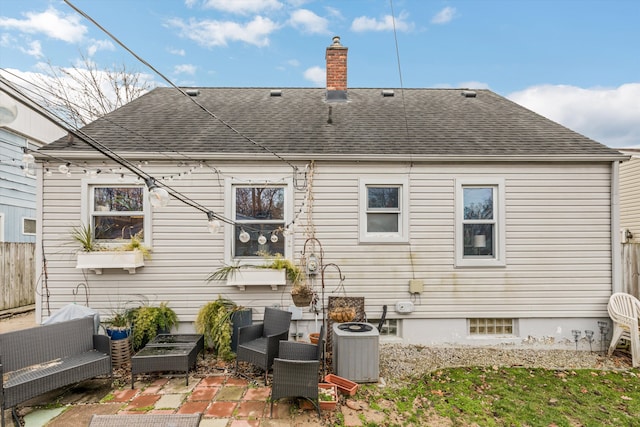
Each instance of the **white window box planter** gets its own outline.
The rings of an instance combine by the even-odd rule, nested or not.
[[[266,268],[257,268],[255,269],[241,269],[234,272],[234,274],[227,279],[227,285],[236,286],[241,290],[246,290],[246,286],[270,286],[273,290],[277,290],[277,286],[286,284],[286,271]]]
[[[126,270],[131,274],[135,274],[135,269],[144,265],[144,259],[142,251],[135,250],[133,251],[107,251],[85,252],[79,252],[77,255],[77,263],[76,268],[93,270],[97,274],[102,274],[102,269],[122,269]]]

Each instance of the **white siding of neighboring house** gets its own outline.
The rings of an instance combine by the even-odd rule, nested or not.
[[[401,335],[404,343],[467,342],[466,319],[476,317],[506,317],[516,319],[517,334],[513,342],[532,336],[537,339],[568,339],[572,328],[597,330],[596,321],[607,317],[606,304],[612,288],[611,219],[611,163],[591,164],[494,163],[472,164],[413,164],[334,163],[316,162],[313,183],[312,215],[301,214],[296,228],[295,255],[297,259],[303,249],[307,219],[311,218],[324,249],[324,263],[337,263],[346,279],[343,286],[348,296],[365,296],[368,317],[379,318],[384,303],[390,307],[387,317],[401,319]],[[206,215],[173,199],[169,207],[153,212],[153,259],[133,275],[112,269],[100,276],[75,269],[74,247],[68,233],[71,227],[80,223],[80,173],[68,177],[57,174],[45,178],[43,194],[44,243],[48,264],[50,306],[53,311],[72,301],[83,302],[84,294],[73,297],[77,284],[86,282],[90,289],[89,305],[108,315],[110,310],[144,295],[152,302],[168,301],[183,323],[182,329],[190,329],[200,306],[221,294],[243,305],[256,308],[255,318],[260,318],[264,307],[275,304],[287,307],[292,303],[287,288],[249,287],[243,292],[232,286],[206,284],[204,279],[224,260],[224,234],[210,235],[206,229]],[[456,178],[504,178],[505,187],[506,267],[454,268],[455,182]],[[410,184],[410,244],[358,244],[358,178],[408,177]],[[266,176],[290,177],[291,169],[285,165],[266,162],[237,164],[225,162],[214,162],[223,175],[219,177],[207,168],[197,169],[191,176],[171,182],[171,187],[215,212],[224,212],[224,176],[256,180]],[[324,296],[339,295],[335,268],[326,269]],[[144,169],[153,176],[165,176],[183,171],[177,166],[151,164]],[[394,309],[395,302],[413,300],[416,310],[410,314],[397,314]],[[411,278],[424,280],[424,292],[412,298],[407,289]],[[300,331],[314,329],[314,314],[305,311]],[[304,198],[304,191],[296,191],[295,212]],[[39,302],[43,318],[48,316],[44,297]]]
[[[640,149],[638,152],[634,153],[630,160],[621,163],[620,168],[620,228],[630,230],[634,237],[631,241],[640,243]]]

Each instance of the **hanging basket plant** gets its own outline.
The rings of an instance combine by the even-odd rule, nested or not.
[[[309,285],[303,284],[299,284],[291,289],[291,293],[292,299],[296,307],[308,307],[313,299],[314,293],[313,289]]]

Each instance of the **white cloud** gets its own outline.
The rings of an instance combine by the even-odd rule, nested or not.
[[[95,55],[96,52],[101,50],[105,50],[114,51],[115,47],[111,41],[107,40],[92,40],[88,48],[88,55],[91,56]]]
[[[87,27],[80,23],[80,16],[76,14],[72,14],[64,15],[51,6],[44,12],[38,13],[30,12],[24,13],[25,19],[20,20],[12,18],[0,17],[0,28],[22,32],[30,34],[43,34],[49,37],[71,43],[76,43],[82,40],[87,31]]]
[[[227,12],[241,14],[248,14],[257,13],[268,10],[277,10],[283,7],[282,3],[276,0],[205,0],[203,6],[206,8],[211,8]]]
[[[392,31],[394,28],[394,18],[390,15],[386,15],[380,20],[363,16],[354,19],[351,25],[351,30],[356,32],[373,31]],[[414,28],[414,24],[406,21],[408,15],[405,13],[401,13],[395,20],[395,28],[397,31],[406,32],[410,31]]]
[[[177,74],[187,74],[194,75],[196,71],[197,67],[195,65],[189,64],[182,64],[174,67],[174,73]]]
[[[186,54],[185,50],[184,49],[180,49],[170,48],[166,50],[171,54],[179,56],[185,56]]]
[[[456,15],[456,9],[451,7],[446,7],[440,11],[432,18],[431,23],[434,24],[445,24],[450,22]]]
[[[479,89],[489,89],[489,84],[483,82],[473,81],[469,81],[467,82],[462,82],[457,85],[458,88]]]
[[[193,19],[186,23],[180,19],[173,19],[167,22],[168,25],[179,29],[183,37],[190,39],[202,46],[208,47],[225,46],[231,41],[240,41],[261,47],[269,45],[269,35],[277,29],[277,25],[269,19],[257,16],[252,21],[245,24],[241,24],[230,21],[220,21],[208,20],[198,21]]]
[[[319,86],[324,86],[326,79],[326,73],[325,69],[317,66],[313,66],[315,67],[311,67],[304,71],[304,77],[306,80],[311,81],[314,85]]]
[[[34,57],[39,58],[43,56],[41,44],[40,42],[36,40],[29,43],[29,47],[25,49],[26,48],[21,48],[22,51],[27,54]]]
[[[291,59],[286,61],[287,64],[294,67],[299,67],[301,65],[299,60],[295,59]]]
[[[542,115],[601,143],[617,148],[635,146],[640,145],[640,83],[629,83],[616,88],[590,88],[586,89],[573,86],[561,85],[546,85],[534,86],[521,91],[510,94],[508,98]]]
[[[318,34],[328,34],[328,20],[317,15],[311,11],[306,9],[300,9],[291,13],[289,23],[295,28],[305,33]]]

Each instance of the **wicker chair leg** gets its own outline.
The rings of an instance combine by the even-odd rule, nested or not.
[[[13,407],[12,410],[12,415],[14,420],[15,426],[19,427],[22,425],[19,419],[16,409],[16,407]],[[4,425],[4,417],[3,419],[3,427]]]

